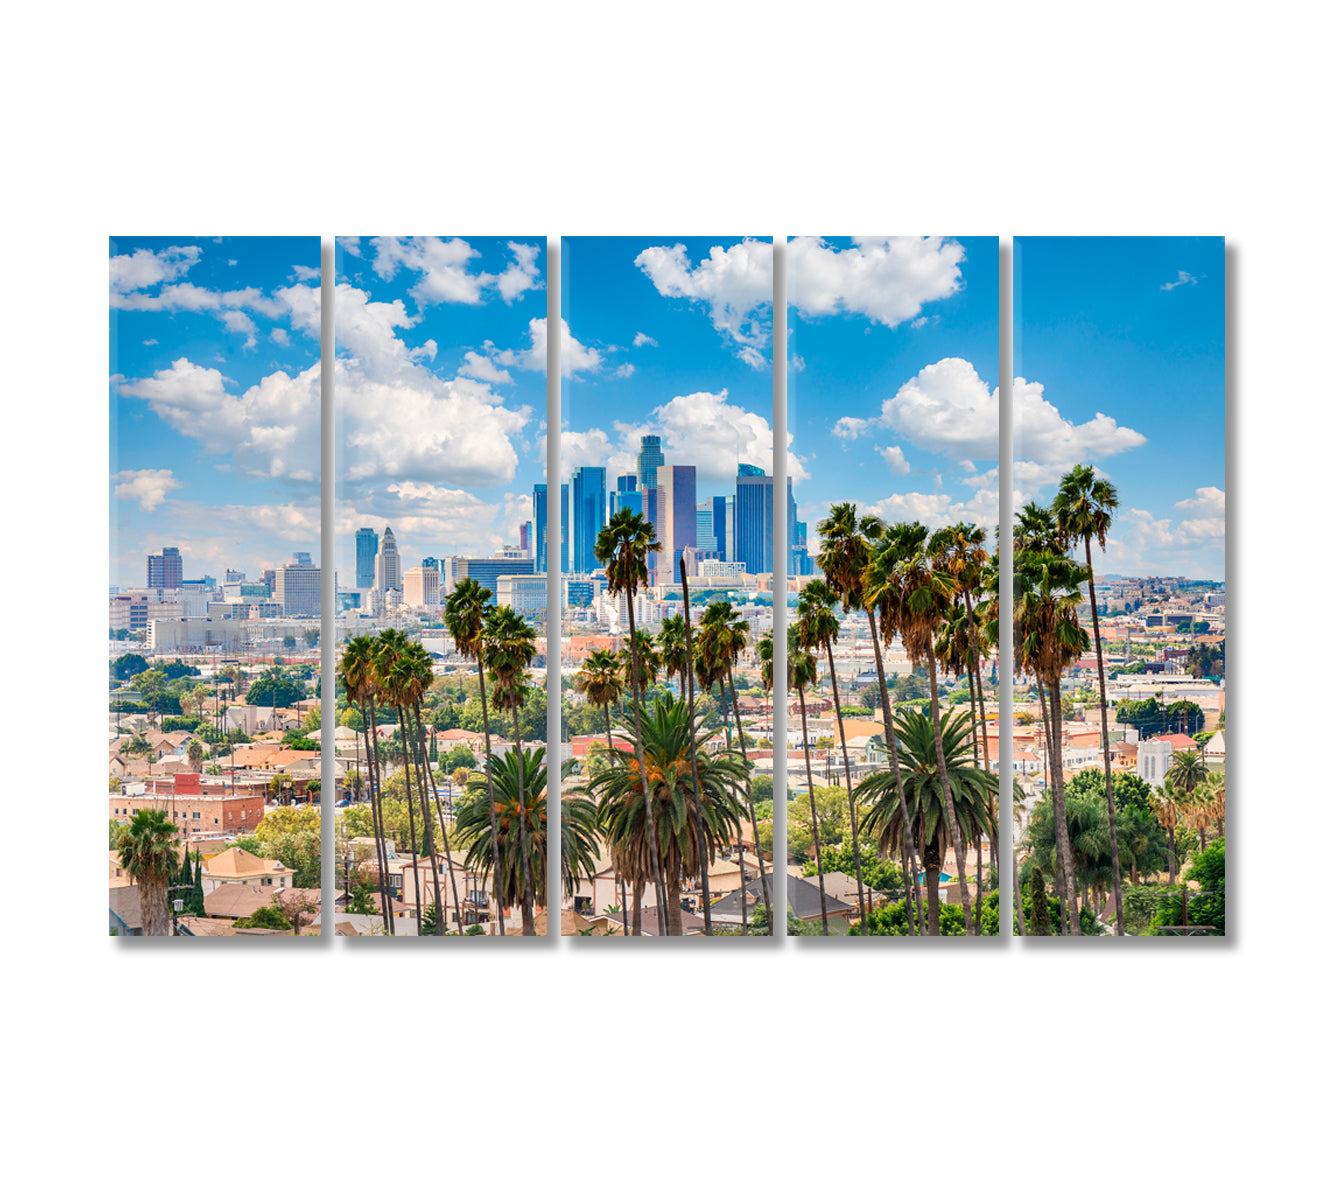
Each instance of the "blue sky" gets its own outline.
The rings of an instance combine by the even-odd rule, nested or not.
[[[806,521],[812,554],[817,544],[816,526],[834,503],[850,502],[889,521],[920,520],[932,527],[967,518],[992,529],[997,512],[999,273],[996,237],[826,237],[791,238],[788,247],[789,355],[789,427],[799,520]]]
[[[518,526],[531,517],[531,485],[545,475],[546,236],[519,237],[341,237],[337,240],[335,309],[338,513],[335,540],[340,587],[353,587],[355,529],[393,527],[406,569],[429,557],[485,553],[518,541]]]
[[[144,587],[146,555],[169,545],[180,546],[186,578],[234,567],[256,577],[262,569],[290,561],[294,550],[318,553],[319,521],[318,488],[319,238],[112,238],[110,248],[111,584]]]
[[[1072,461],[1090,462],[1117,486],[1120,504],[1104,559],[1094,567],[1107,573],[1184,575],[1199,578],[1224,578],[1225,431],[1224,318],[1224,247],[1223,238],[1022,238],[1015,238],[1016,350],[1015,431],[1016,488],[1027,498],[1049,501],[1062,468]]]
[[[635,472],[634,458],[643,434],[659,434],[668,465],[696,465],[698,497],[733,493],[738,460],[772,470],[772,245],[768,239],[739,237],[587,237],[562,240],[562,315],[567,327],[562,370],[562,474],[566,478],[580,466],[607,466],[609,488],[618,474]]]

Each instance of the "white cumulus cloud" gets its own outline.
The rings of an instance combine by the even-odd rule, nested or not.
[[[850,248],[839,250],[814,237],[798,237],[788,243],[788,302],[806,317],[819,317],[842,313],[859,315],[891,328],[917,317],[925,304],[945,298],[961,290],[964,247],[954,239],[938,237],[857,237]]]
[[[168,492],[183,487],[170,469],[141,469],[120,471],[112,477],[115,483],[114,494],[116,498],[137,501],[142,511],[151,512],[157,509],[165,500]]]

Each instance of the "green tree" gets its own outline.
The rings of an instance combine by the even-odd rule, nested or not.
[[[163,810],[145,808],[138,811],[121,831],[117,845],[120,867],[128,873],[139,889],[144,936],[163,936],[170,932],[168,898],[168,889],[178,869],[177,850],[178,835],[176,827]]]
[[[121,681],[127,681],[147,670],[149,666],[148,660],[141,654],[130,652],[121,655],[112,661],[111,665],[113,677]]]

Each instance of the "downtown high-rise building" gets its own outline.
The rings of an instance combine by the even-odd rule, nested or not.
[[[176,589],[180,587],[183,577],[183,565],[178,547],[164,547],[161,555],[147,555],[147,588],[152,589]]]
[[[657,487],[657,471],[666,461],[661,449],[661,438],[656,435],[642,435],[641,440],[641,448],[637,457],[637,467],[638,483],[640,491],[651,491]]]
[[[391,590],[401,593],[403,585],[403,574],[401,558],[397,548],[396,539],[391,527],[386,526],[375,560],[373,587],[383,595]]]
[[[546,573],[548,567],[547,541],[548,525],[548,486],[544,483],[534,485],[533,498],[535,551],[533,558],[533,569],[536,574]],[[569,572],[569,484],[560,484],[560,529],[561,533],[560,556],[560,571],[564,574]]]
[[[321,572],[319,567],[310,563],[293,563],[276,569],[274,597],[284,616],[298,615],[319,617],[322,609],[321,594]]]
[[[532,535],[533,533],[533,521],[527,521],[520,524],[519,529],[519,546],[521,550],[531,554],[533,549]]]
[[[571,482],[572,566],[574,574],[590,574],[598,565],[594,550],[597,535],[606,524],[606,468],[585,466],[575,470]]]
[[[372,528],[364,527],[357,530],[355,537],[355,571],[356,587],[360,589],[373,587],[375,578],[375,562],[379,547],[379,537]]]
[[[657,582],[664,583],[677,578],[679,562],[686,549],[697,545],[696,506],[696,467],[692,465],[663,465],[657,469],[658,515],[656,525],[659,541],[664,548],[659,561],[660,572]]]
[[[774,543],[773,539],[774,517],[773,478],[751,464],[741,464],[738,469],[735,504],[735,532],[736,540],[735,561],[744,563],[747,573],[769,573],[775,570]],[[795,507],[789,481],[788,488],[788,508],[789,530],[795,520]],[[784,567],[780,554],[779,567]]]

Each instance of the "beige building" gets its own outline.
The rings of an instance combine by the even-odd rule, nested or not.
[[[440,575],[437,569],[430,567],[414,567],[403,573],[403,603],[412,608],[429,607],[438,607],[440,603]]]

